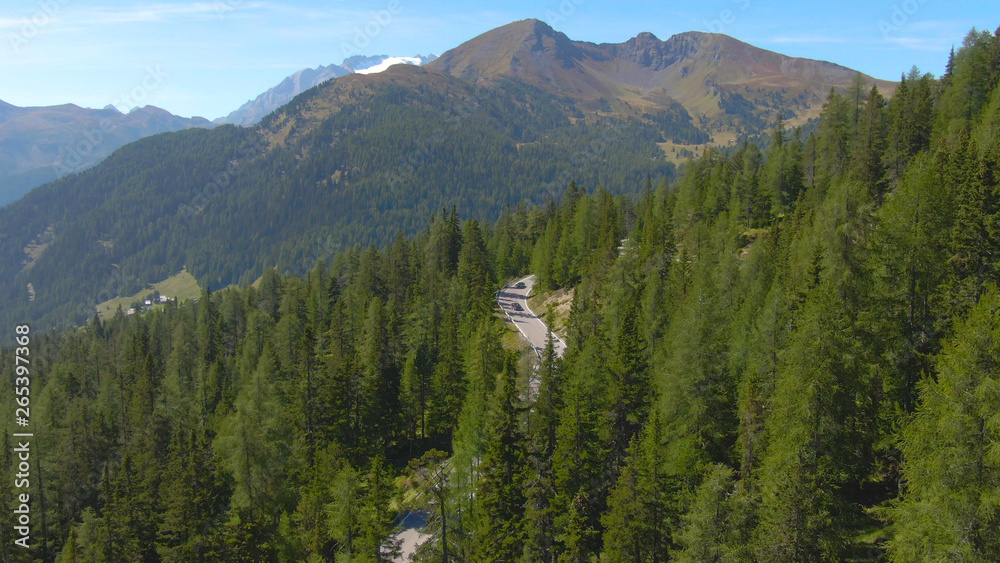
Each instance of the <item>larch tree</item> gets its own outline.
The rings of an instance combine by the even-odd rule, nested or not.
[[[968,317],[957,325],[954,337],[947,342],[936,362],[937,378],[926,377],[920,385],[920,407],[902,433],[903,474],[905,485],[901,498],[884,511],[892,523],[892,537],[889,543],[889,553],[893,561],[938,560],[995,561],[1000,558],[1000,403],[1000,295],[995,286],[990,286]]]

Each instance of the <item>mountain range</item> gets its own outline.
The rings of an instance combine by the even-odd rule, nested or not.
[[[29,318],[44,326],[81,322],[109,295],[126,295],[185,270],[210,287],[251,283],[270,265],[293,273],[354,244],[382,244],[424,228],[434,214],[445,212],[491,221],[518,204],[536,205],[558,198],[572,179],[591,190],[599,185],[612,194],[638,192],[647,182],[673,178],[678,164],[705,147],[764,137],[780,117],[792,125],[809,123],[832,90],[869,89],[874,82],[888,96],[895,86],[827,62],[790,58],[718,34],[684,33],[662,41],[645,32],[619,45],[573,41],[539,20],[523,20],[492,30],[451,50],[426,65],[394,65],[379,73],[346,75],[307,89],[251,127],[220,126],[155,136],[125,146],[98,166],[41,187],[0,212],[0,319],[19,322]],[[299,76],[300,88],[329,70]]]
[[[364,73],[379,72],[394,64],[409,64],[422,65],[434,60],[437,56],[393,57],[386,55],[370,56],[356,55],[346,59],[339,65],[320,66],[314,69],[309,68],[301,70],[285,78],[282,82],[246,103],[226,116],[213,120],[217,124],[228,123],[245,126],[254,125],[274,110],[287,103],[304,91],[332,79],[354,73]]]
[[[522,20],[485,33],[442,55],[429,68],[469,81],[492,80],[500,76],[514,78],[555,94],[571,98],[583,109],[594,113],[639,116],[679,110],[678,104],[691,115],[696,125],[716,138],[716,145],[734,141],[737,137],[758,133],[780,113],[788,126],[799,126],[818,116],[831,89],[848,88],[859,72],[830,62],[790,57],[755,47],[723,34],[695,32],[680,33],[662,41],[646,31],[621,44],[597,44],[573,40],[539,20]],[[883,94],[892,95],[894,83],[860,75],[866,84],[876,83]]]
[[[226,116],[212,122],[200,117],[184,118],[153,106],[144,106],[122,114],[113,105],[102,109],[82,108],[73,104],[45,107],[17,107],[0,100],[0,207],[15,200],[35,187],[70,173],[80,171],[95,165],[123,145],[151,135],[197,127],[211,128],[215,125],[229,123],[245,126],[252,125],[302,92],[327,80],[355,72],[364,73],[380,72],[393,64],[423,64],[435,59],[435,55],[410,57],[370,56],[355,55],[340,64],[301,70]]]
[[[19,198],[32,188],[73,172],[81,171],[99,162],[123,145],[151,135],[196,127],[211,127],[212,123],[202,117],[183,118],[153,106],[137,108],[127,113],[121,113],[112,106],[104,109],[89,109],[70,104],[46,107],[19,107],[0,101],[0,206]]]

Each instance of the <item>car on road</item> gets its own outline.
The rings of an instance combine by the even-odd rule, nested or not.
[[[526,284],[523,282],[519,282],[513,287],[516,289],[524,289],[526,288]]]
[[[518,303],[513,303],[513,305],[512,306],[515,311],[523,311],[523,307]]]

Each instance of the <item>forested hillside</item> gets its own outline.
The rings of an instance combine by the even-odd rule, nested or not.
[[[461,217],[492,222],[520,202],[532,207],[559,196],[570,180],[633,196],[645,177],[674,179],[675,165],[713,145],[730,149],[747,140],[763,142],[771,123],[779,116],[812,130],[828,90],[856,92],[876,84],[888,94],[897,86],[831,63],[786,57],[719,34],[684,33],[663,41],[645,32],[622,44],[576,43],[539,20],[524,20],[497,28],[453,48],[426,68],[399,64],[380,73],[343,76],[304,91],[248,129],[229,127],[156,136],[120,149],[95,168],[48,184],[0,211],[0,323],[30,321],[41,327],[81,325],[99,304],[135,293],[187,269],[198,281],[217,287],[254,282],[270,265],[282,272],[302,274],[314,261],[355,245],[388,244],[400,229],[409,237],[426,227],[431,212],[455,207]]]
[[[807,139],[777,122],[765,151],[747,143],[731,154],[712,151],[687,165],[677,182],[635,182],[639,196],[615,195],[589,181],[571,184],[556,202],[510,209],[496,223],[460,219],[462,212],[437,211],[426,230],[381,246],[356,246],[299,278],[267,270],[257,286],[203,293],[198,302],[47,334],[32,334],[34,470],[44,494],[33,493],[33,556],[45,561],[386,561],[396,515],[411,509],[428,510],[433,538],[418,552],[419,561],[760,561],[1000,561],[1000,314],[1000,38],[974,30],[939,79],[911,70],[888,104],[878,90],[830,93],[819,128]],[[575,288],[564,359],[547,350],[535,372],[508,347],[493,296],[504,280],[529,272],[538,274],[542,289]],[[12,545],[12,508],[0,510],[0,551],[12,560],[25,555]],[[0,387],[0,413],[13,420],[14,390]],[[5,483],[12,483],[12,445],[8,433]],[[0,354],[4,373],[13,373],[13,351]],[[236,135],[233,127],[193,135]],[[2,502],[12,507],[13,490],[7,485]]]
[[[570,177],[620,193],[634,189],[646,175],[672,177],[674,165],[666,161],[656,144],[662,132],[654,124],[605,118],[572,124],[573,104],[512,80],[481,88],[459,80],[405,65],[374,75],[350,75],[311,89],[253,130],[229,126],[151,137],[122,148],[96,168],[46,185],[0,212],[0,300],[0,322],[34,321],[40,328],[85,323],[97,303],[134,292],[179,272],[184,266],[200,281],[216,287],[255,281],[269,265],[299,273],[333,248],[390,243],[399,229],[411,236],[425,227],[432,212],[454,206],[463,217],[494,220],[521,201],[540,203],[561,193]],[[42,247],[43,234],[51,228],[54,240]],[[26,249],[41,248],[34,256]]]
[[[42,107],[15,107],[0,100],[0,207],[20,198],[34,188],[68,174],[94,166],[120,147],[139,139],[163,132],[184,130],[195,127],[212,127],[212,123],[202,117],[184,118],[153,106],[138,107],[138,100],[128,97],[119,101],[132,108],[124,114],[114,107],[99,109],[82,108],[73,104]],[[147,68],[148,83],[159,85],[164,79],[155,69]]]

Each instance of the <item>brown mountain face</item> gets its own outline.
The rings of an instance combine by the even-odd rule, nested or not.
[[[7,103],[0,100],[0,125],[4,122],[17,112],[18,108],[17,107]]]
[[[846,92],[860,78],[866,91],[874,82],[886,97],[894,92],[895,83],[877,80],[842,66],[827,62],[791,57],[761,49],[721,34],[686,32],[661,40],[646,31],[620,44],[602,44],[574,41],[539,20],[522,20],[491,30],[460,45],[420,68],[401,64],[375,75],[349,75],[332,80],[275,112],[262,126],[271,143],[286,144],[318,127],[322,120],[346,107],[371,99],[378,90],[389,86],[438,93],[456,106],[468,105],[461,99],[473,97],[468,87],[496,85],[507,80],[521,81],[553,97],[572,121],[597,122],[608,116],[635,118],[660,130],[659,147],[666,158],[678,163],[698,154],[707,146],[731,144],[769,132],[780,115],[790,127],[802,125],[819,116],[831,89]]]
[[[828,62],[790,57],[768,51],[720,34],[687,32],[662,40],[645,31],[621,44],[602,44],[574,41],[539,20],[523,20],[489,31],[444,54],[426,67],[466,80],[488,82],[507,76],[575,100],[592,115],[613,113],[638,116],[676,109],[675,101],[680,103],[698,126],[712,135],[718,145],[740,134],[751,134],[762,124],[773,123],[779,113],[792,125],[799,125],[818,115],[831,88],[846,91],[858,75],[856,71]],[[861,75],[868,88],[874,81],[885,96],[891,95],[896,85]]]

